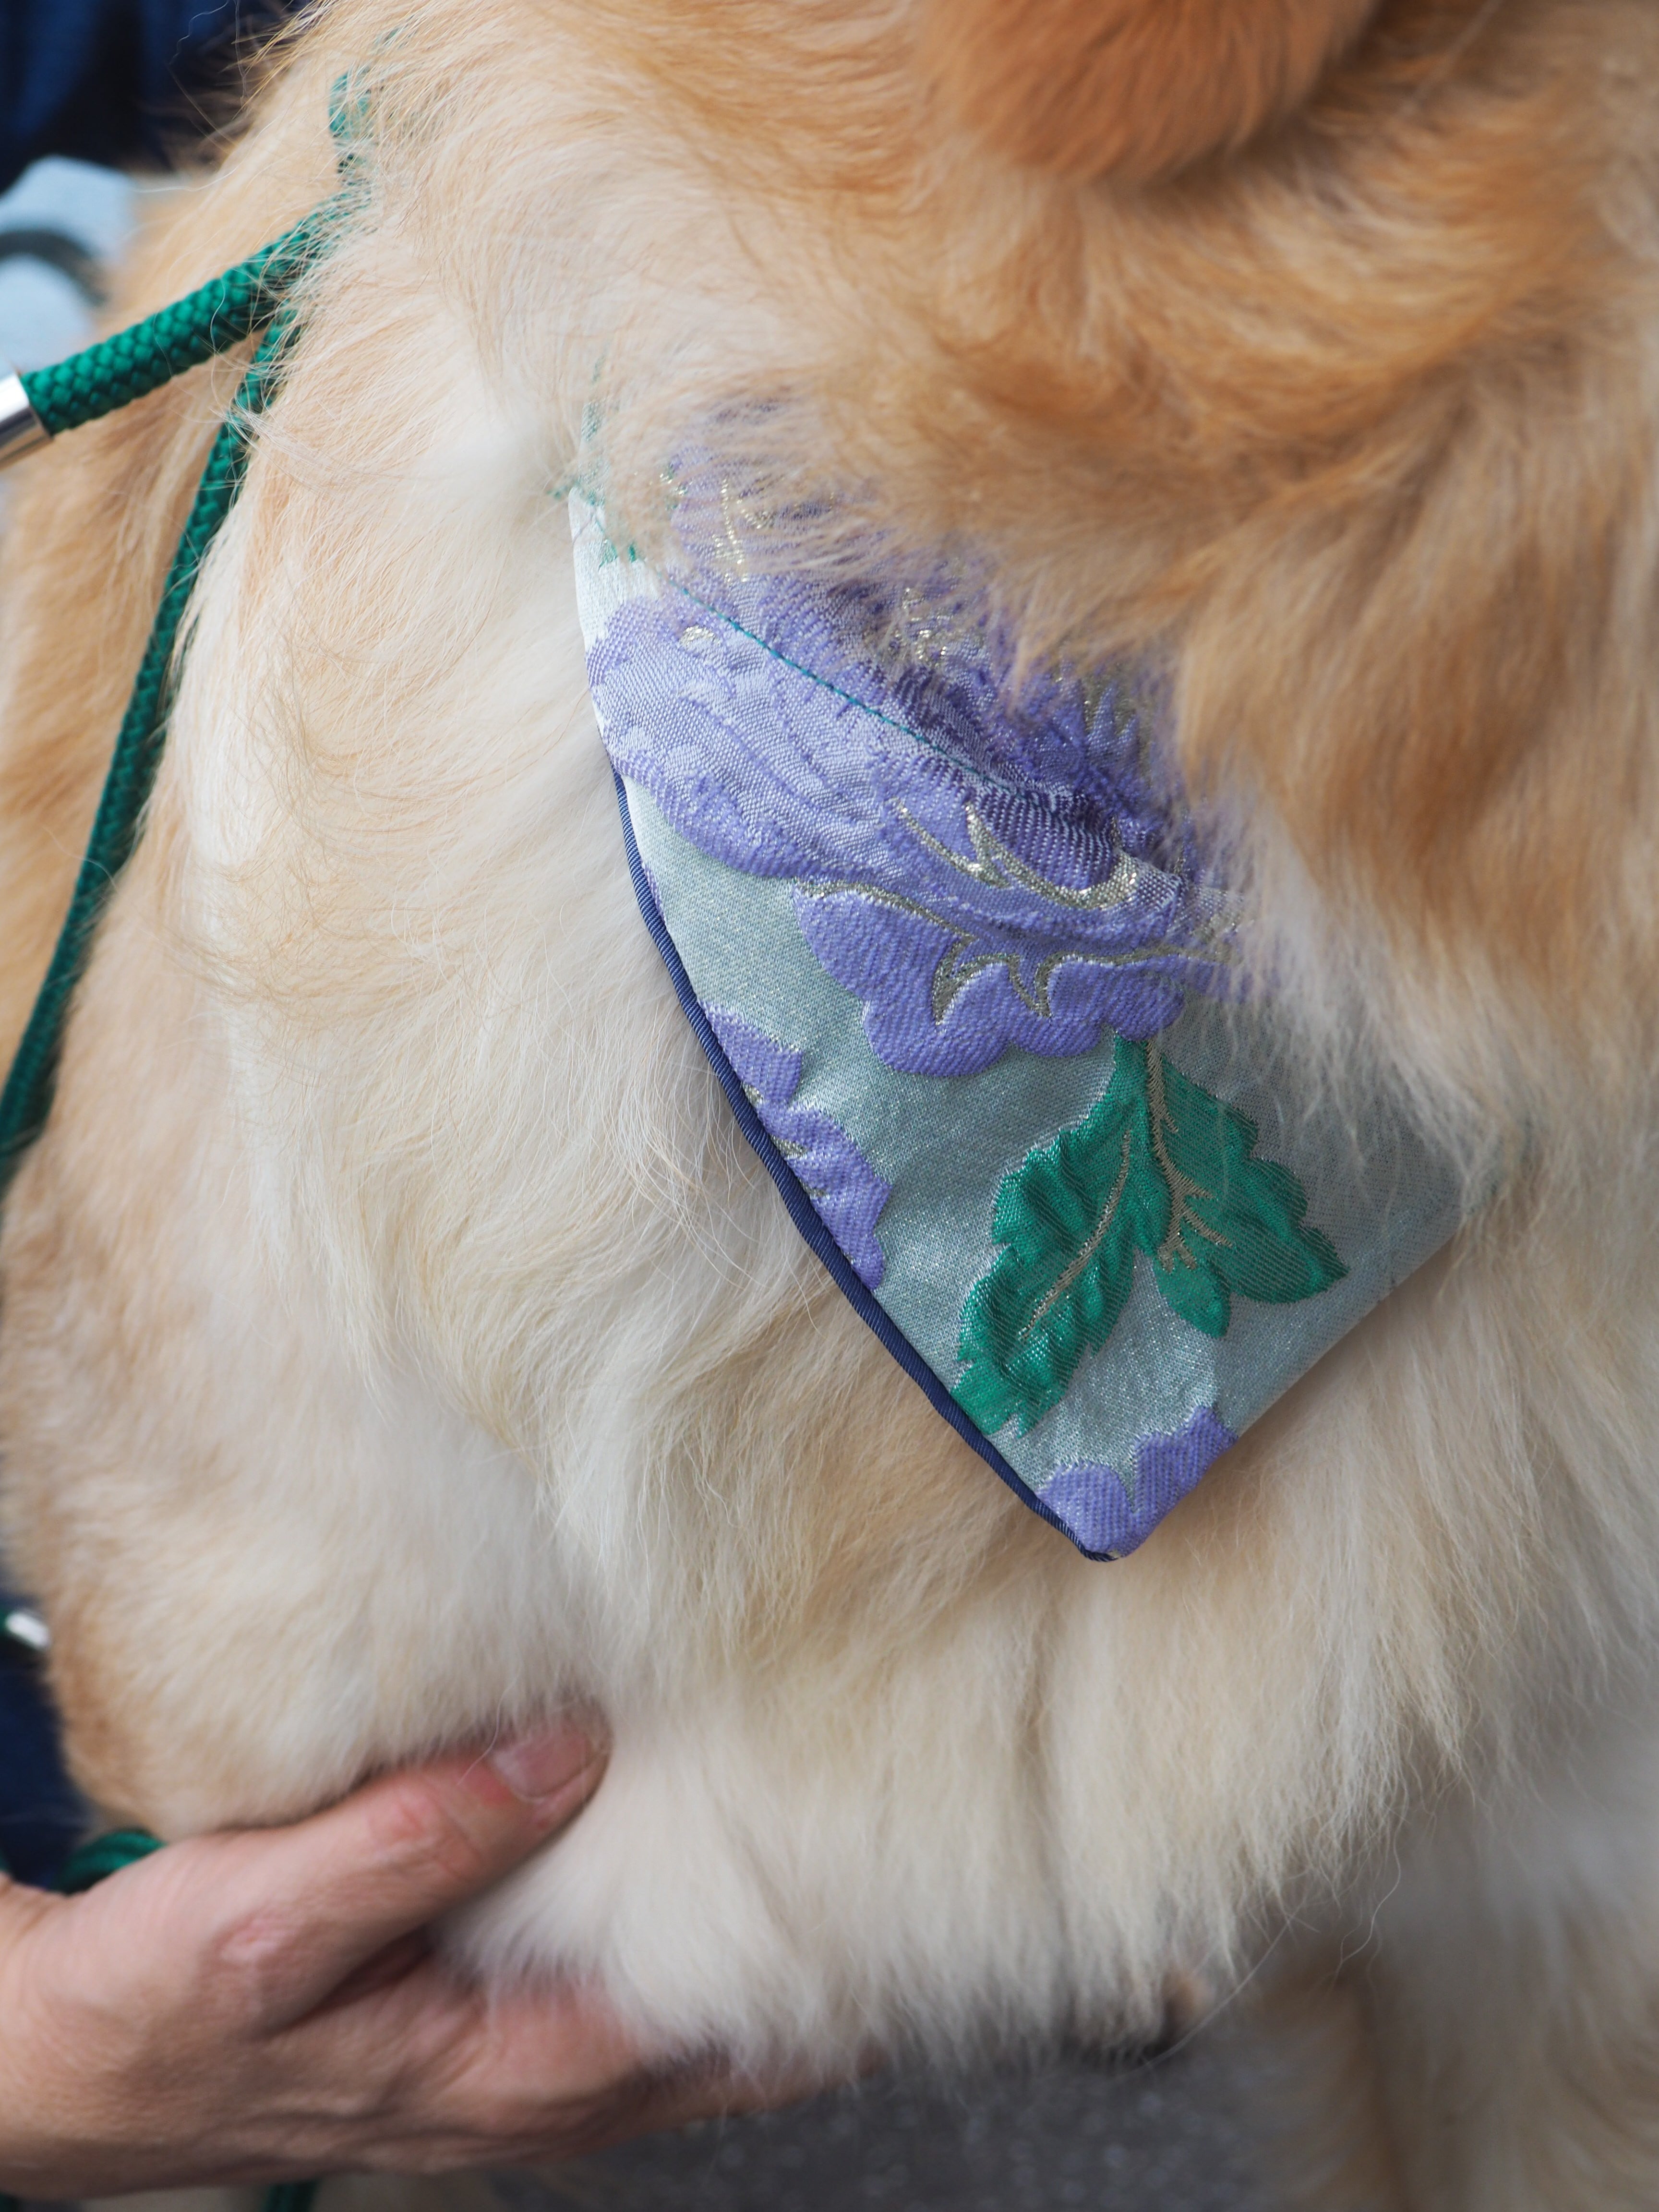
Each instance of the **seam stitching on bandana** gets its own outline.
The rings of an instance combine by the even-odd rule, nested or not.
[[[663,577],[664,584],[693,605],[769,655],[772,659],[853,708],[920,746],[961,774],[963,765],[938,739],[875,707],[780,649],[764,637],[672,577]],[[973,776],[1012,797],[1030,797],[990,769],[975,766]]]

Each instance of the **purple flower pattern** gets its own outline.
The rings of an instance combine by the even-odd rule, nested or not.
[[[1183,812],[1146,771],[1143,720],[1111,687],[1054,678],[1010,709],[985,641],[957,622],[900,621],[907,595],[779,577],[730,579],[712,568],[617,607],[589,653],[589,675],[613,765],[651,795],[674,829],[705,853],[751,875],[788,879],[801,931],[823,969],[860,999],[871,1047],[886,1065],[910,1073],[954,1076],[986,1067],[1012,1044],[1048,1055],[1091,1050],[1105,1028],[1139,1040],[1174,1021],[1189,989],[1220,995],[1233,987],[1222,896],[1206,878]]]
[[[783,1048],[744,1017],[730,1010],[706,1007],[707,1018],[763,1127],[777,1146],[831,1235],[867,1288],[874,1291],[883,1279],[886,1262],[875,1228],[892,1187],[879,1177],[848,1133],[828,1115],[791,1103],[800,1081],[802,1055]]]
[[[1077,1462],[1060,1468],[1040,1495],[1083,1550],[1096,1555],[1123,1556],[1139,1547],[1159,1521],[1194,1488],[1216,1459],[1238,1439],[1211,1408],[1202,1407],[1178,1433],[1150,1435],[1137,1444],[1133,1485],[1108,1466]]]

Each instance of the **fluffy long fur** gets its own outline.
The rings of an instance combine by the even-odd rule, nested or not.
[[[337,0],[277,69],[252,129],[187,204],[137,280],[150,305],[249,248],[331,188],[327,88],[351,66],[372,82],[369,203],[310,286],[295,368],[204,577],[161,783],[71,1020],[57,1109],[6,1209],[0,1386],[8,1557],[49,1610],[76,1771],[103,1806],[168,1832],[298,1813],[378,1766],[586,1701],[615,1731],[611,1776],[573,1833],[455,1928],[455,1955],[480,1974],[592,1974],[660,2047],[819,2062],[1146,2030],[1178,1974],[1238,1980],[1267,1958],[1343,1995],[1368,2070],[1363,2155],[1331,2163],[1324,2202],[1479,2212],[1650,2206],[1659,2193],[1659,1271],[1654,1267],[1659,712],[1659,13],[1645,0],[1393,0],[1373,16],[1285,2],[1267,95],[1176,149],[1181,118],[1127,180],[1060,136],[1015,143],[974,93],[993,48],[943,64],[950,18],[904,0]],[[852,570],[871,553],[966,548],[1030,665],[1133,649],[1164,672],[1187,782],[1253,884],[1262,969],[1298,1010],[1306,1079],[1339,1109],[1387,1083],[1464,1166],[1471,1224],[1259,1423],[1131,1561],[1092,1567],[1003,1494],[839,1301],[737,1135],[634,910],[582,667],[561,499],[597,398],[609,494],[641,544],[667,537],[659,471],[688,434],[803,515],[789,556]],[[15,1035],[40,971],[221,384],[184,383],[40,460],[9,530],[0,792],[0,992]],[[1018,42],[1024,15],[985,5],[963,28]],[[1082,9],[1033,11],[1033,40],[1090,22]]]

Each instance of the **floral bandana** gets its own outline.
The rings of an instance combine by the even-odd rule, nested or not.
[[[1239,988],[1236,909],[1177,797],[1153,772],[1155,702],[1122,676],[1091,683],[1058,674],[1009,705],[993,644],[939,593],[756,572],[738,501],[722,486],[693,560],[671,580],[607,539],[601,511],[580,490],[570,500],[578,593],[592,694],[617,784],[630,865],[642,912],[732,1107],[801,1230],[851,1301],[941,1413],[1024,1501],[1095,1559],[1129,1553],[1268,1405],[1453,1232],[1461,1216],[1456,1182],[1397,1115],[1379,1109],[1362,1133],[1303,1102],[1271,1002]]]

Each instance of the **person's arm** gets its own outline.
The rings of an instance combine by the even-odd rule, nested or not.
[[[488,1998],[454,1982],[428,1954],[419,1930],[507,1871],[574,1815],[599,1781],[604,1762],[581,1736],[568,1730],[374,1782],[334,1808],[286,1829],[222,1834],[175,1844],[72,1899],[0,1882],[0,2189],[34,2198],[64,2198],[161,2186],[317,2177],[347,2166],[414,2172],[573,2154],[633,2132],[757,2100],[711,2079],[654,2075],[600,2001],[578,1990]]]

